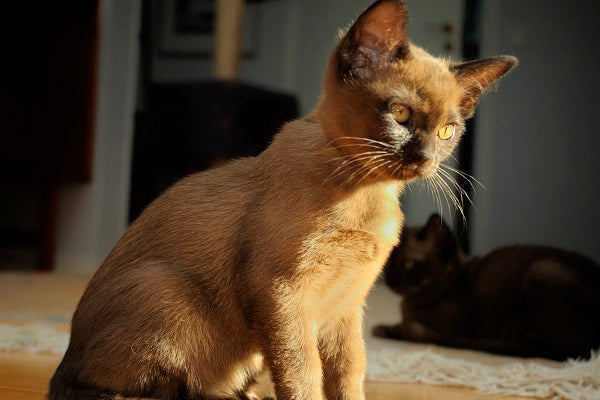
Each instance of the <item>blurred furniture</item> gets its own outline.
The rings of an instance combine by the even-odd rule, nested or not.
[[[25,196],[33,196],[39,205],[30,210],[17,210],[22,204],[5,205],[0,211],[0,217],[20,212],[36,214],[38,230],[32,231],[25,227],[0,225],[0,248],[33,247],[37,254],[36,269],[53,269],[56,238],[56,218],[58,202],[58,184],[65,182],[80,182],[89,180],[92,173],[92,157],[98,26],[98,0],[67,1],[63,6],[53,2],[24,2],[20,0],[3,1],[0,10],[3,42],[3,62],[4,72],[0,77],[0,178],[2,182],[0,196],[5,198],[21,193]]]
[[[211,80],[203,82],[151,84],[146,91],[145,110],[137,115],[134,142],[130,205],[130,221],[136,218],[145,206],[176,181],[188,174],[215,166],[229,159],[247,156],[255,156],[265,149],[274,135],[284,123],[298,116],[298,104],[294,96],[241,83],[226,81]]]

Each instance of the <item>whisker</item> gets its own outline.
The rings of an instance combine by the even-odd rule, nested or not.
[[[366,164],[364,165],[349,176],[347,180],[348,183],[351,183],[355,176],[356,176],[363,171],[369,169],[375,162],[375,160],[371,160]],[[357,184],[361,181],[359,181],[355,183]]]
[[[452,218],[453,214],[452,209],[450,203],[451,201],[455,208],[460,207],[453,197],[452,192],[448,193],[448,187],[444,185],[444,183],[438,174],[433,174],[434,180],[444,198],[449,214],[450,221],[452,224]]]
[[[442,206],[440,194],[438,189],[435,184],[433,177],[427,177],[426,181],[429,189],[433,196],[437,206],[439,212],[443,219],[443,208]]]
[[[398,161],[396,161],[397,166],[392,173],[392,176],[396,176],[396,175],[398,171],[402,166],[402,164]]]
[[[463,197],[463,196],[468,200],[471,205],[475,207],[475,206],[472,200],[467,191],[465,191],[451,174],[446,171],[442,170],[444,169],[439,169],[439,172],[447,178],[453,185],[457,190],[457,191],[461,198],[461,204],[464,204]]]
[[[463,222],[466,223],[466,218],[463,207],[462,203],[456,196],[447,182],[443,179],[443,175],[437,174],[433,175],[438,178],[438,181],[442,186],[445,190],[444,191],[451,201],[452,201],[456,208],[460,213],[463,219]]]
[[[341,185],[344,187],[351,183],[355,176],[362,171],[369,168],[376,162],[386,155],[376,155],[374,156],[365,156],[358,160],[355,156],[353,160],[348,160],[339,166],[330,174],[326,180],[344,174],[349,174]],[[368,160],[365,162],[362,160]]]
[[[485,185],[476,178],[458,169],[452,167],[446,164],[440,164],[440,166],[449,170],[459,175],[469,182],[473,187],[474,191],[475,189],[471,181],[473,181],[479,185],[484,189],[486,189]]]
[[[360,137],[346,136],[341,136],[343,137],[338,137],[333,139],[328,143],[330,144],[334,143],[340,140],[350,140],[363,141],[374,144],[386,147],[393,148],[394,148],[394,146],[388,143],[376,140],[369,138]]]
[[[345,161],[340,164],[326,179],[325,182],[329,179],[339,175],[345,172],[345,167],[354,164],[359,163],[364,160],[368,160],[367,165],[372,162],[376,160],[384,157],[390,154],[387,153],[365,156],[361,153],[350,157]]]
[[[446,171],[440,169],[440,174],[441,174],[448,180],[449,180],[456,189],[458,193],[461,197],[461,201],[463,196],[467,198],[472,205],[473,203],[467,191],[464,189],[462,187],[458,182],[455,177]],[[473,193],[476,193],[475,189]]]
[[[337,161],[343,159],[352,159],[358,157],[375,154],[390,155],[390,153],[386,151],[380,150],[376,151],[372,151],[357,153],[353,155],[347,155],[331,158],[327,160],[332,162]]]
[[[338,149],[350,147],[364,147],[377,149],[384,150],[385,148],[379,145],[377,145],[369,143],[356,143],[352,144],[340,145],[332,146],[331,146],[327,149]]]
[[[381,162],[374,168],[373,168],[366,174],[360,179],[358,180],[356,184],[358,185],[359,184],[371,174],[377,170],[379,168],[392,162],[391,160],[386,160],[382,162]]]

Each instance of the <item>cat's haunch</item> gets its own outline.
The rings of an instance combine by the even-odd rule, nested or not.
[[[232,161],[221,167],[191,175],[177,183],[147,207],[116,244],[90,282],[73,316],[70,345],[50,384],[49,400],[148,398],[224,399],[253,398],[253,378],[266,369],[270,371],[278,400],[364,399],[363,384],[366,360],[361,329],[364,299],[397,240],[404,219],[397,199],[408,180],[435,177],[463,134],[464,119],[471,117],[480,94],[517,63],[511,56],[464,63],[435,58],[408,41],[407,12],[402,0],[380,0],[367,9],[341,39],[330,58],[321,99],[307,117],[286,124],[260,156]]]

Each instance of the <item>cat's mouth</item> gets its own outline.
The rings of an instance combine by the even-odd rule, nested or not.
[[[408,180],[420,178],[424,177],[426,174],[426,169],[427,159],[422,159],[417,162],[411,163],[402,167],[397,173],[400,179],[404,180]]]
[[[404,168],[399,171],[400,178],[403,180],[406,180],[418,178],[421,176],[418,170],[419,169]]]

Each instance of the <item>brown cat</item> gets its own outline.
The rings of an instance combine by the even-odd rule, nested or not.
[[[462,133],[464,119],[471,116],[480,93],[515,65],[514,57],[500,57],[462,64],[435,58],[408,42],[406,8],[401,0],[381,0],[364,12],[340,41],[329,61],[321,101],[308,116],[285,125],[265,151],[255,158],[239,159],[219,168],[195,174],[174,185],[146,209],[121,238],[92,279],[74,314],[70,345],[51,382],[49,399],[101,398],[224,399],[253,396],[248,388],[259,371],[270,369],[277,399],[364,399],[365,356],[361,325],[365,297],[398,239],[403,218],[397,199],[407,181],[435,174],[439,164],[452,152]]]
[[[600,349],[600,321],[596,316],[600,307],[600,265],[588,258],[572,252],[544,246],[514,246],[497,249],[482,257],[467,258],[450,229],[438,215],[433,215],[424,227],[404,229],[400,246],[394,250],[384,271],[386,282],[391,289],[402,295],[402,322],[392,326],[378,326],[373,330],[376,336],[453,346],[526,357],[543,357],[559,360],[590,356],[592,350]]]

